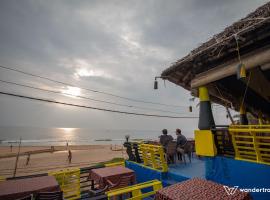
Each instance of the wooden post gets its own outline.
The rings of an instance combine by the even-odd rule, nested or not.
[[[19,147],[18,152],[16,158],[14,171],[13,176],[14,178],[16,176],[17,166],[19,158],[21,145],[21,136],[20,138]]]

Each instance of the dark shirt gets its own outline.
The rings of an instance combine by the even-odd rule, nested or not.
[[[168,143],[171,141],[173,141],[173,137],[170,135],[161,135],[160,138],[160,142],[162,146],[167,147]]]
[[[183,147],[187,142],[187,140],[185,136],[181,134],[182,135],[178,135],[177,138],[177,147]]]

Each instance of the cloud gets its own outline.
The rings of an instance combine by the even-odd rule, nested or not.
[[[183,89],[170,83],[156,91],[153,90],[153,78],[172,63],[186,54],[193,48],[213,35],[258,7],[267,1],[261,0],[255,1],[251,0],[223,1],[173,0],[169,1],[157,0],[146,1],[140,0],[123,1],[125,0],[62,1],[22,0],[24,1],[4,0],[0,2],[0,64],[16,68],[33,73],[49,77],[53,79],[79,86],[108,92],[137,99],[141,99],[169,104],[179,105],[179,108],[164,108],[173,111],[177,111],[187,115],[190,94]],[[38,103],[27,102],[0,95],[0,112],[3,113],[0,118],[0,125],[26,125],[70,127],[104,127],[104,123],[111,128],[123,127],[121,128],[141,127],[147,129],[159,129],[167,127],[187,126],[186,130],[190,133],[197,125],[197,120],[178,120],[148,119],[136,117],[129,117],[99,112]],[[117,106],[113,107],[66,96],[52,94],[1,84],[0,89],[71,102],[123,110]],[[70,91],[65,86],[1,69],[0,78],[52,89],[59,91],[65,90]],[[127,102],[123,100],[83,90],[75,93],[102,99],[137,105],[143,105],[135,102]],[[150,104],[143,106],[158,107]],[[28,113],[26,118],[24,113]]]

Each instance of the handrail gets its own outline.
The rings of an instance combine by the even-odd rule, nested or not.
[[[229,127],[229,133],[231,134],[232,138],[232,142],[234,147],[235,153],[235,158],[239,160],[242,160],[255,162],[270,165],[270,125],[233,125]]]
[[[106,194],[108,197],[109,200],[112,197],[114,197],[126,194],[130,194],[131,192],[132,197],[126,199],[131,200],[139,200],[150,196],[155,194],[158,190],[162,188],[162,184],[161,181],[157,180],[152,180],[147,182],[146,182],[129,186],[122,188],[117,189],[106,192]],[[143,193],[142,189],[146,189],[147,188],[152,188],[152,191],[147,192]]]
[[[147,144],[140,144],[139,146],[139,150],[142,156],[143,162],[144,165],[152,168],[159,171],[166,172],[168,171],[168,166],[165,157],[164,149],[163,147],[159,145]]]
[[[125,166],[125,162],[123,161],[118,162],[106,163],[105,164],[104,163],[105,167],[109,167],[118,166]]]
[[[60,186],[60,187],[63,192],[65,200],[66,199],[70,200],[77,199],[81,197],[80,184],[80,169],[78,168],[73,168],[75,169],[69,168],[71,169],[66,169],[58,171],[49,172],[48,174],[55,177]]]

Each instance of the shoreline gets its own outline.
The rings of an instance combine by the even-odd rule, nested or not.
[[[22,146],[18,164],[16,176],[20,176],[25,175],[42,173],[72,167],[83,167],[92,166],[101,162],[105,162],[110,160],[114,158],[126,158],[126,154],[125,150],[122,145],[70,145],[68,146],[54,146],[55,151],[47,151],[51,150],[51,146]],[[9,146],[0,146],[0,176],[4,177],[8,177],[12,176],[15,166],[15,162],[18,151],[18,147],[13,147],[11,152]],[[71,150],[72,154],[72,160],[70,164],[68,161],[68,150]],[[27,158],[30,151],[30,159],[27,165]]]

